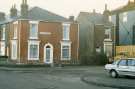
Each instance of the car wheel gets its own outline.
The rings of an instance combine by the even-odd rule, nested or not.
[[[110,76],[113,78],[117,78],[118,76],[117,72],[114,70],[113,70],[110,72]]]

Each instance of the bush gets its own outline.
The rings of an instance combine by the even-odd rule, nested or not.
[[[87,55],[81,56],[81,60],[80,58],[81,62],[80,60],[81,65],[106,65],[104,64],[108,63],[108,59],[106,55],[101,53],[99,54],[98,52],[97,54]]]

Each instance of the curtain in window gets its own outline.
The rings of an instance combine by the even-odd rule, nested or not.
[[[69,46],[63,46],[62,49],[62,58],[69,58]]]
[[[30,35],[30,37],[32,37],[36,38],[38,33],[37,34],[38,30],[37,32],[38,28],[37,30],[38,27],[37,26],[39,25],[35,24],[31,24]]]
[[[30,45],[30,58],[38,58],[38,46],[36,45]]]
[[[65,25],[64,27],[63,25],[63,39],[64,39],[68,40],[69,38],[69,26]]]

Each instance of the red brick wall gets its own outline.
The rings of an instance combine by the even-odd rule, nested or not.
[[[39,39],[38,39],[40,42],[39,51],[40,49],[39,56],[39,60],[40,58],[39,62],[42,63],[44,63],[44,48],[45,44],[49,43],[53,45],[54,51],[53,49],[54,53],[54,56],[53,54],[54,61],[55,63],[59,63],[61,54],[61,43],[60,43],[62,40],[62,35],[63,37],[62,33],[63,31],[62,23],[58,22],[46,22],[40,21],[38,27],[38,32],[39,36],[38,34]],[[18,53],[18,57],[20,57],[21,61],[19,62],[24,63],[28,63],[28,46],[29,34],[30,26],[29,21],[25,20],[20,20],[18,26],[19,24],[18,29],[18,34],[19,34],[19,30],[20,32],[20,36],[18,35],[18,40],[18,44],[20,44],[20,56]],[[78,60],[78,50],[79,46],[78,41],[79,41],[78,34],[78,24],[74,23],[71,24],[70,33],[70,39],[72,43],[71,44],[71,56],[72,58],[70,59]],[[10,35],[9,33],[10,40],[12,38],[13,34],[13,27],[11,22],[10,29]],[[48,32],[52,33],[50,35],[40,34],[42,32]],[[19,45],[18,48],[19,49]],[[18,51],[19,54],[19,50]]]

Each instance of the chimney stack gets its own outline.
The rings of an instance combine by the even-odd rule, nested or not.
[[[21,17],[23,18],[27,18],[28,16],[28,9],[27,0],[22,0],[21,9]]]
[[[74,16],[69,16],[69,20],[71,21],[74,21]]]
[[[5,13],[1,12],[0,13],[0,21],[4,21],[5,19]]]
[[[17,11],[15,3],[10,10],[10,17],[13,18],[17,17]]]

